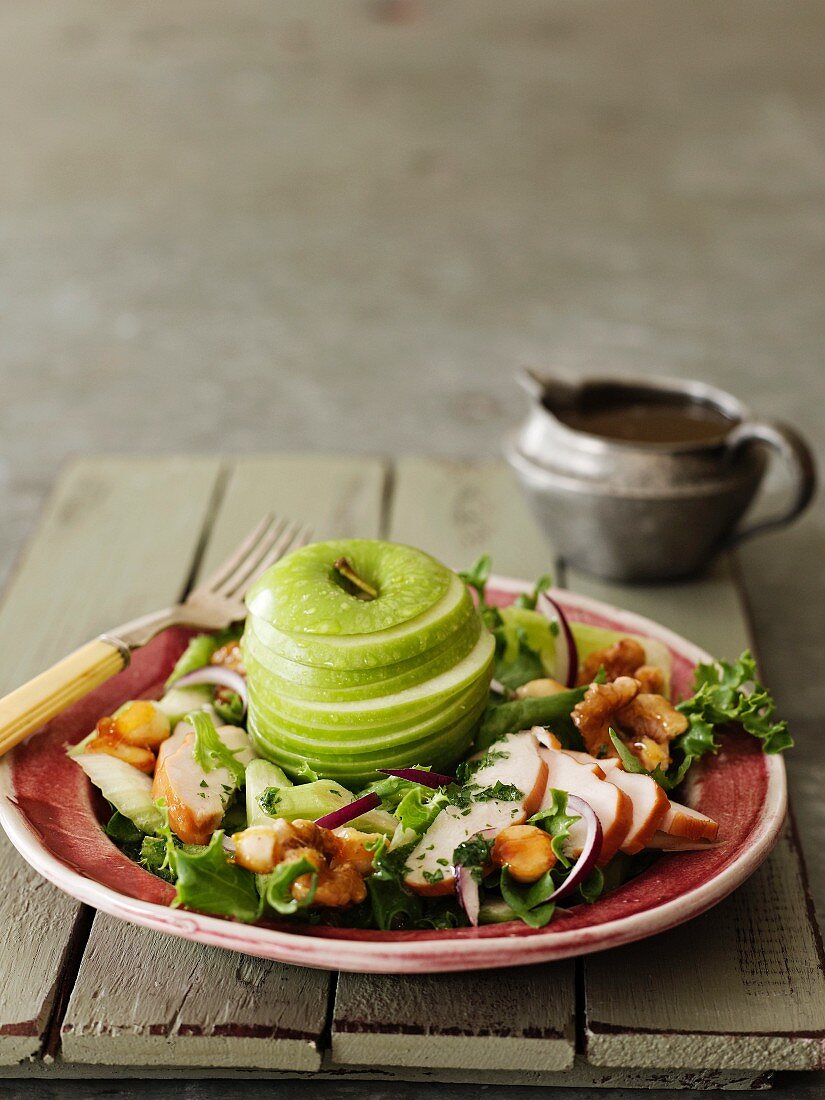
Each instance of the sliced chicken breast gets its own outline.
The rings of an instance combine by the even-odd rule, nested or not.
[[[165,753],[156,770],[152,788],[153,799],[164,798],[168,807],[170,827],[184,843],[207,844],[213,832],[219,827],[228,803],[236,788],[235,778],[227,768],[219,767],[207,772],[193,758],[194,732],[184,732],[176,750]],[[221,740],[230,750],[239,750],[235,758],[245,765],[255,756],[245,732],[237,727],[223,726],[216,729]]]

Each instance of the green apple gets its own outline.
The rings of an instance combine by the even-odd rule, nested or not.
[[[247,598],[249,614],[242,644],[249,691],[248,729],[260,753],[297,778],[309,768],[320,776],[358,785],[374,777],[379,769],[424,764],[437,767],[450,766],[466,752],[487,702],[495,647],[462,580],[431,557],[410,547],[368,540],[339,540],[300,549],[270,569],[252,588]]]
[[[272,623],[251,612],[247,626],[269,650],[283,658],[315,668],[351,670],[368,670],[395,663],[427,652],[450,635],[474,614],[472,599],[460,578],[453,575],[443,596],[433,605],[413,619],[371,634],[360,632],[335,636],[328,634],[309,635],[281,631]],[[365,602],[355,597],[345,597],[351,600],[355,616],[360,619],[360,606]]]
[[[375,540],[350,539],[313,544],[284,557],[261,576],[248,592],[246,603],[251,614],[285,633],[338,636],[371,635],[400,626],[429,610],[445,595],[453,576],[449,569],[422,551],[412,547]],[[345,560],[375,595],[371,600],[356,597],[345,573],[335,566]]]
[[[289,774],[300,777],[308,764],[317,774],[338,780],[353,790],[379,776],[380,769],[405,767],[420,763],[442,771],[453,767],[465,754],[486,705],[485,699],[473,710],[469,711],[455,723],[430,736],[389,748],[381,746],[369,752],[353,753],[345,746],[316,753],[311,759],[306,752],[282,745],[278,738],[272,739],[261,734],[255,721],[250,713],[249,731],[257,751],[263,756],[274,761]]]
[[[362,670],[335,670],[312,667],[285,659],[267,649],[252,629],[246,629],[242,642],[244,664],[247,669],[256,665],[261,675],[279,695],[321,703],[355,701],[397,692],[430,679],[449,669],[470,652],[478,640],[481,630],[479,616],[471,615],[469,619],[440,643],[424,653],[386,666]]]
[[[365,700],[322,704],[281,696],[277,691],[267,692],[265,686],[258,697],[260,702],[268,701],[279,713],[299,726],[334,729],[338,728],[399,727],[408,722],[419,720],[431,712],[441,710],[468,688],[482,686],[486,691],[495,647],[494,638],[485,630],[469,654],[447,671],[424,682],[402,691]]]

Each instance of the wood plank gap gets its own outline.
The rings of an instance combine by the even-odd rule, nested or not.
[[[393,505],[396,483],[396,468],[394,462],[388,458],[383,461],[383,479],[380,503],[379,530],[381,539],[389,539],[391,529]]]
[[[96,911],[90,906],[83,904],[79,910],[64,957],[58,980],[58,987],[50,1016],[45,1029],[41,1049],[41,1058],[52,1061],[60,1055],[61,1029],[68,1005],[90,936]]]
[[[230,478],[231,468],[228,464],[222,463],[218,469],[214,484],[202,523],[200,535],[194,550],[190,567],[186,575],[179,597],[179,602],[183,602],[193,589],[198,578],[208,546],[214,523],[219,512],[225,496]]]

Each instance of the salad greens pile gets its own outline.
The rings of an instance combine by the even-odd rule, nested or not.
[[[461,577],[475,592],[483,621],[495,638],[494,686],[476,736],[474,757],[458,765],[455,780],[438,787],[390,774],[356,793],[307,769],[295,785],[278,767],[258,758],[245,766],[219,736],[215,722],[242,725],[243,701],[237,696],[207,692],[185,716],[194,731],[193,759],[205,774],[224,767],[231,777],[224,820],[207,845],[183,844],[171,829],[165,801],[156,800],[160,826],[146,833],[115,806],[105,829],[110,838],[145,869],[175,886],[174,904],[250,923],[265,917],[383,929],[454,928],[469,922],[456,896],[428,897],[412,892],[404,883],[409,855],[439,815],[449,806],[467,813],[472,805],[490,800],[521,801],[524,791],[501,781],[485,786],[475,781],[477,773],[505,755],[496,746],[504,736],[537,725],[549,728],[567,749],[584,747],[570,714],[584,696],[588,686],[575,687],[542,697],[515,698],[514,690],[529,681],[551,676],[559,624],[535,610],[540,596],[551,584],[549,576],[541,576],[531,592],[518,596],[511,607],[497,608],[486,600],[491,561],[486,555]],[[353,801],[357,794],[373,794],[379,805],[352,824],[370,833],[373,871],[366,879],[366,900],[344,911],[313,908],[319,872],[306,858],[280,864],[270,873],[256,875],[231,861],[229,833],[279,818],[315,820]],[[753,656],[747,651],[737,661],[700,665],[696,670],[692,696],[676,704],[689,721],[688,729],[672,743],[672,766],[647,772],[615,730],[610,736],[626,771],[648,774],[668,791],[679,785],[695,761],[720,750],[719,731],[736,724],[761,742],[765,753],[779,752],[793,744],[785,722],[776,720],[774,700],[758,679]],[[528,820],[551,836],[557,863],[537,881],[526,885],[490,863],[492,839],[479,833],[457,845],[450,864],[470,876],[479,890],[481,923],[518,919],[537,929],[549,922],[556,907],[551,898],[572,867],[564,846],[579,816],[569,812],[567,792],[552,789],[543,809]],[[656,854],[646,851],[635,857],[616,855],[605,869],[595,868],[564,904],[590,902],[648,866]],[[209,664],[218,648],[238,638],[238,630],[193,637],[166,684],[171,698],[178,679]],[[291,893],[294,882],[308,875],[308,886],[298,901]]]

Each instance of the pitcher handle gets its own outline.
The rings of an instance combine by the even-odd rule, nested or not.
[[[775,514],[750,523],[745,522],[734,531],[727,542],[730,547],[756,535],[789,524],[807,508],[816,490],[817,480],[815,460],[810,448],[803,438],[791,427],[781,422],[769,420],[744,421],[734,430],[728,440],[731,451],[735,453],[752,444],[762,444],[771,448],[789,473],[789,498],[787,506]]]

